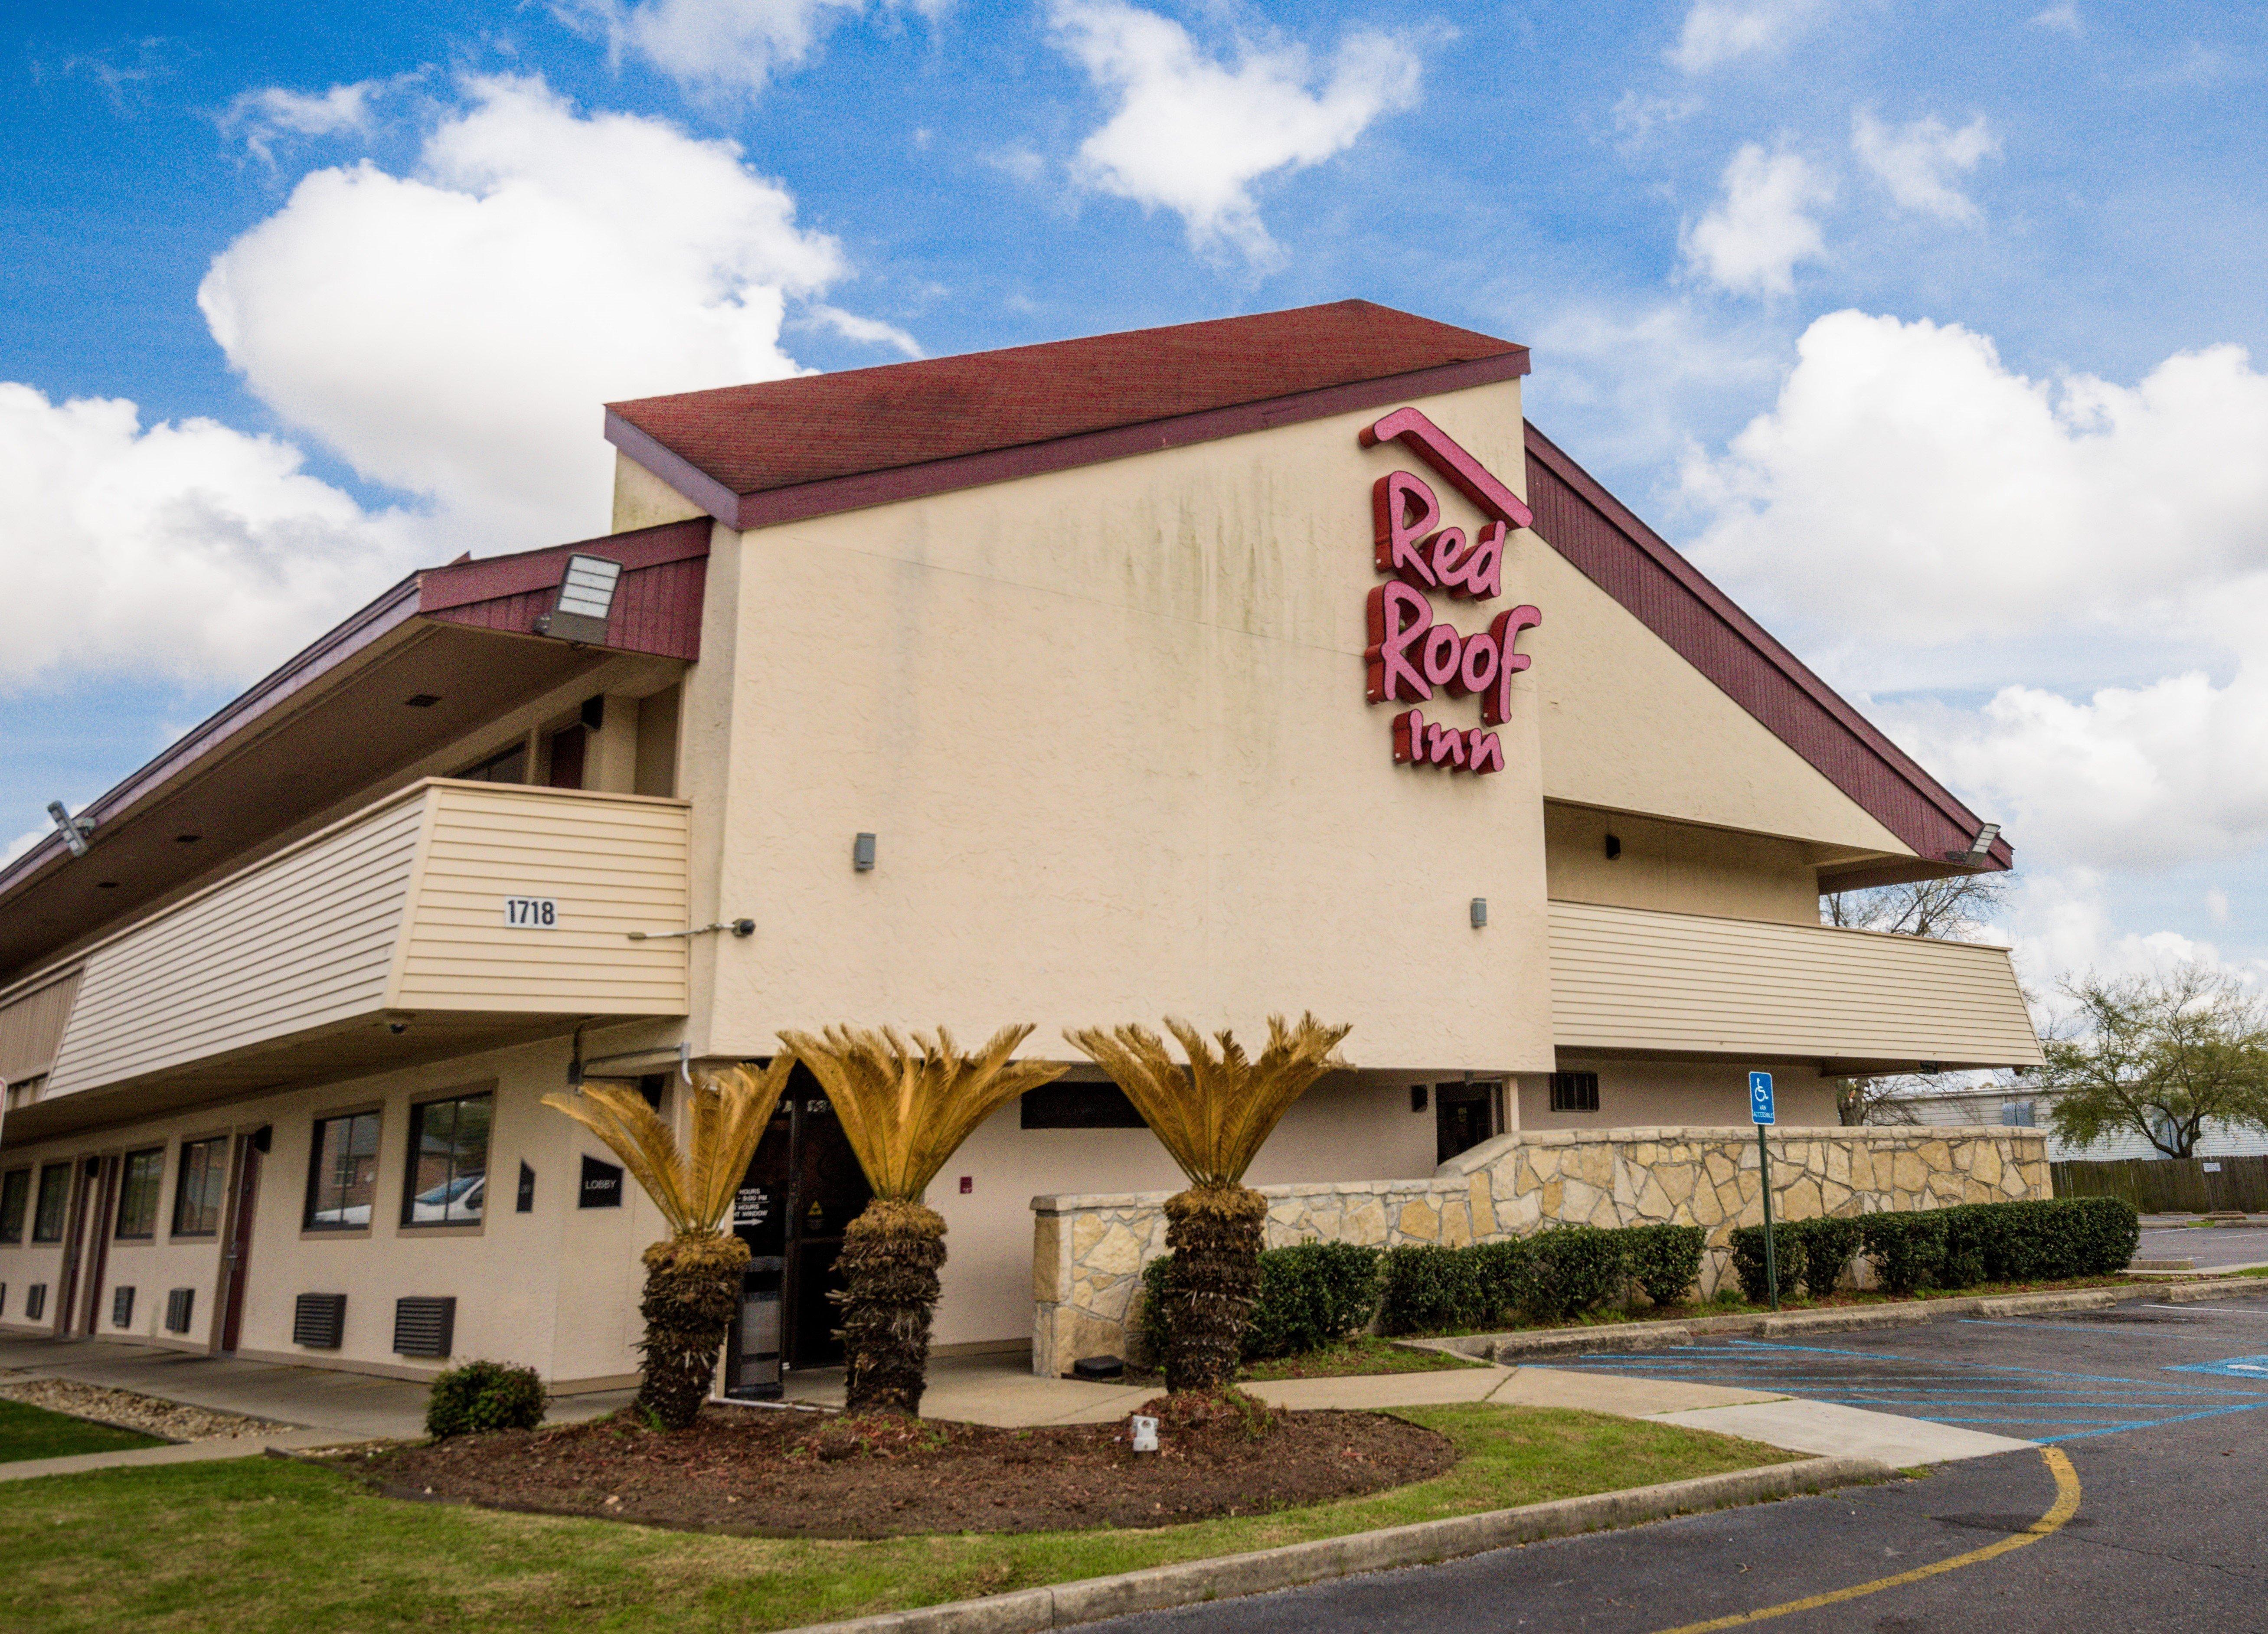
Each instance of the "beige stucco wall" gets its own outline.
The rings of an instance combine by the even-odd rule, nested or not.
[[[611,519],[608,532],[620,533],[683,519],[701,514],[701,508],[626,455],[617,452],[615,458]]]
[[[1565,558],[1522,538],[1528,598],[1545,610],[1544,624],[1522,644],[1537,655],[1530,674],[1537,689],[1543,792],[1556,801],[1807,841],[1848,854],[1913,855],[1910,849]]]
[[[1562,1130],[1599,1131],[1638,1126],[1720,1125],[1746,1122],[1749,1115],[1748,1071],[1769,1069],[1775,1078],[1776,1112],[1782,1124],[1793,1127],[1838,1125],[1835,1098],[1838,1080],[1822,1077],[1812,1064],[1778,1061],[1689,1062],[1602,1057],[1570,1052],[1561,1056],[1559,1071],[1598,1072],[1601,1109],[1595,1114],[1550,1111],[1550,1080],[1547,1075],[1522,1075],[1519,1080],[1519,1130]]]
[[[1801,841],[1717,829],[1551,802],[1544,809],[1548,891],[1551,898],[1671,911],[1816,924],[1819,921],[1817,874]],[[1610,835],[1621,843],[1618,856],[1609,858],[1605,842]]]
[[[767,1049],[777,1028],[852,1018],[953,1025],[970,1040],[1008,1020],[1038,1022],[1034,1051],[1064,1056],[1063,1027],[1177,1015],[1256,1034],[1267,1013],[1307,1009],[1355,1026],[1345,1051],[1358,1065],[1439,1071],[1543,1069],[1550,1064],[1541,801],[1530,692],[1500,730],[1509,769],[1484,778],[1395,766],[1388,708],[1364,703],[1365,596],[1373,585],[1369,494],[1373,477],[1417,463],[1404,450],[1359,448],[1363,413],[753,533],[717,552],[737,560],[738,585],[712,564],[708,606],[740,613],[688,683],[683,790],[718,827],[722,854],[714,913],[757,916],[753,942],[696,949],[714,968],[714,1004],[695,1048],[724,1056]],[[1426,412],[1510,482],[1522,473],[1516,383],[1426,399]],[[1469,632],[1523,599],[1557,604],[1530,583],[1535,546],[1509,564],[1502,601],[1437,608]],[[877,869],[851,871],[853,835],[879,835]],[[1442,701],[1428,712],[1477,725],[1476,701]],[[1438,483],[1451,519],[1475,530],[1480,515]],[[1469,927],[1471,898],[1489,900],[1489,928]]]
[[[272,1147],[261,1170],[239,1354],[423,1378],[445,1364],[401,1358],[391,1352],[394,1300],[410,1294],[457,1297],[453,1355],[526,1362],[558,1385],[620,1383],[636,1374],[640,1249],[666,1231],[633,1181],[621,1209],[581,1211],[573,1206],[583,1153],[613,1161],[600,1144],[539,1100],[565,1084],[566,1042],[553,1041],[148,1121],[78,1138],[8,1150],[0,1168],[166,1144],[167,1162],[155,1243],[113,1243],[105,1288],[132,1281],[138,1288],[133,1328],[113,1329],[103,1295],[101,1334],[163,1343],[164,1294],[176,1285],[199,1289],[188,1343],[201,1350],[217,1336],[213,1299],[221,1245],[216,1238],[174,1241],[170,1235],[180,1140],[273,1125]],[[418,1228],[398,1225],[406,1166],[409,1106],[441,1090],[494,1086],[488,1216],[476,1227]],[[375,1106],[382,1111],[374,1222],[364,1231],[313,1233],[301,1229],[314,1118]],[[301,1350],[290,1341],[295,1299],[300,1292],[348,1292],[345,1343],[336,1351]],[[11,1284],[3,1331],[46,1331],[22,1322],[21,1283],[55,1279],[60,1248],[0,1245],[0,1279]],[[524,1159],[538,1174],[533,1211],[514,1212],[517,1175]],[[587,1045],[594,1050],[625,1047],[619,1039]]]

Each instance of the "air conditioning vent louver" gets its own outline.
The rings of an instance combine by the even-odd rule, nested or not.
[[[39,1321],[43,1314],[48,1285],[44,1284],[34,1284],[27,1290],[25,1314],[26,1319],[29,1321]]]
[[[177,1334],[186,1334],[190,1329],[195,1289],[192,1287],[180,1287],[170,1290],[167,1299],[165,1325],[167,1331]]]
[[[338,1349],[342,1343],[347,1295],[343,1293],[304,1293],[297,1297],[292,1336],[293,1344],[313,1349]]]
[[[447,1358],[452,1353],[455,1297],[406,1297],[397,1299],[393,1350],[396,1354],[420,1358]]]
[[[119,1328],[130,1327],[132,1323],[136,1289],[132,1285],[122,1285],[114,1288],[111,1318],[113,1325]]]

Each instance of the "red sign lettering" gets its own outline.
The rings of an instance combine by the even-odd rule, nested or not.
[[[1454,696],[1479,695],[1484,726],[1502,725],[1510,717],[1512,677],[1528,669],[1532,657],[1517,650],[1519,636],[1542,622],[1538,608],[1526,604],[1496,615],[1486,632],[1467,636],[1434,619],[1428,588],[1460,600],[1488,600],[1500,596],[1509,529],[1531,526],[1528,508],[1420,412],[1406,407],[1385,416],[1359,434],[1366,447],[1399,438],[1492,519],[1469,543],[1462,528],[1442,526],[1440,499],[1425,480],[1405,470],[1379,477],[1373,488],[1374,564],[1391,581],[1370,590],[1367,599],[1366,696],[1369,702],[1431,702],[1437,687]],[[1503,771],[1506,762],[1496,732],[1447,726],[1411,708],[1393,718],[1393,758],[1397,762],[1485,774]]]

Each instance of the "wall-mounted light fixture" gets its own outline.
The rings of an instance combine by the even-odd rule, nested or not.
[[[1623,846],[1619,836],[1609,833],[1604,839],[1604,855],[1608,860],[1616,860],[1622,853]]]
[[[869,872],[874,868],[876,857],[876,834],[869,832],[857,834],[854,838],[853,857],[853,866],[855,872]]]
[[[581,644],[604,644],[608,633],[608,620],[623,568],[622,564],[606,558],[579,554],[569,556],[552,610],[538,616],[534,624],[534,632]]]
[[[1470,925],[1476,930],[1486,927],[1488,921],[1488,904],[1485,898],[1476,897],[1470,900],[1469,909]]]
[[[96,826],[95,819],[85,816],[73,817],[62,801],[49,802],[47,810],[73,857],[84,857],[90,850],[87,839]]]
[[[742,917],[729,922],[721,921],[685,930],[657,932],[634,931],[625,933],[627,939],[638,940],[686,938],[728,930],[737,938],[747,938],[755,934],[756,924],[753,918]]]
[[[1943,854],[1948,862],[1976,866],[1984,863],[2000,831],[2000,825],[1994,823],[1984,824],[1966,850],[1948,850]]]

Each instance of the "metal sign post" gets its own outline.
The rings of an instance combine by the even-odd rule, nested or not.
[[[1753,1071],[1749,1075],[1752,1119],[1757,1129],[1768,1291],[1771,1307],[1775,1313],[1780,1310],[1777,1276],[1776,1247],[1772,1211],[1772,1190],[1766,1131],[1776,1121],[1772,1077],[1769,1072]]]

